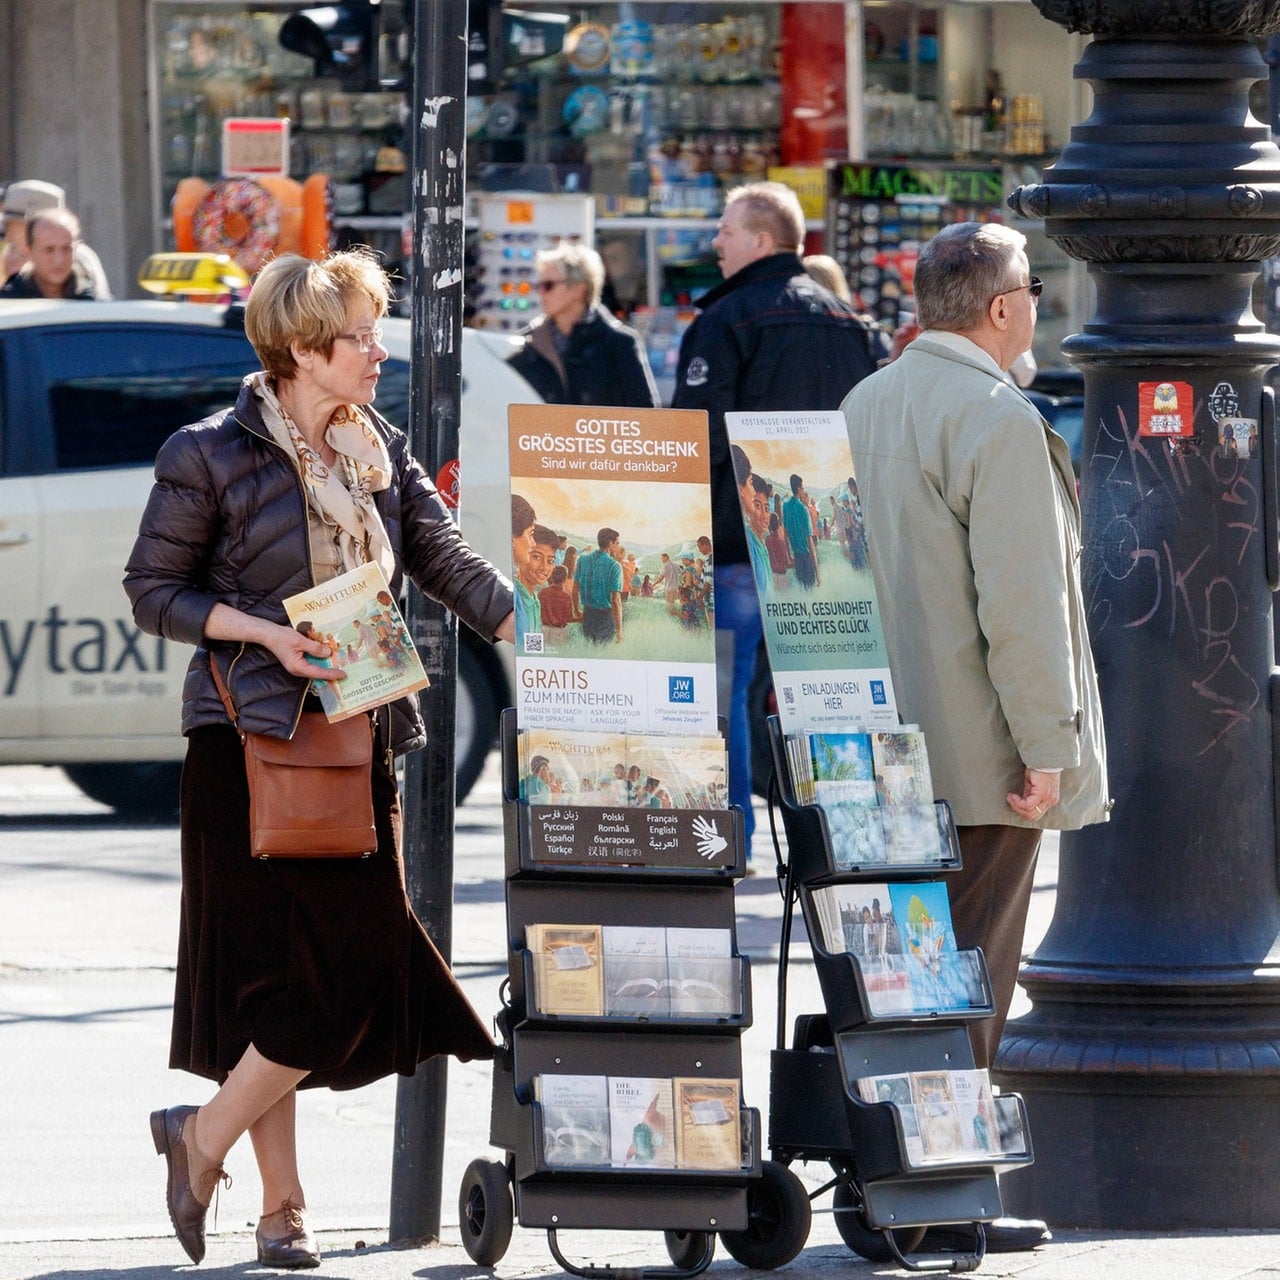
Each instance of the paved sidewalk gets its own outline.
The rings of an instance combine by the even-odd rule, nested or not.
[[[164,1165],[152,1148],[146,1117],[153,1107],[204,1100],[209,1085],[166,1069],[178,897],[177,838],[174,827],[124,827],[72,788],[57,769],[0,767],[0,1280],[58,1277],[153,1280],[187,1265],[170,1231],[163,1203]],[[387,1245],[396,1081],[349,1092],[304,1091],[299,1108],[300,1149],[311,1212],[327,1257],[319,1274],[327,1280],[372,1280],[424,1276],[445,1280],[482,1275],[458,1243],[457,1188],[471,1159],[502,1157],[487,1145],[490,1080],[487,1064],[450,1064],[441,1244],[407,1250]],[[1217,1280],[1280,1274],[1280,1232],[1147,1235],[1058,1230],[1053,1244],[1032,1253],[988,1256],[976,1274],[1048,1280]],[[506,971],[501,817],[493,762],[456,821],[454,962],[468,994],[482,1014],[496,1012]],[[768,1053],[774,1043],[780,901],[771,875],[757,874],[738,887],[739,945],[752,957],[755,1025],[743,1035],[744,1100],[762,1110],[768,1105]],[[223,1193],[201,1276],[257,1274],[252,1235],[259,1189],[246,1143],[227,1161],[236,1183]],[[572,1264],[609,1268],[612,1280],[637,1280],[635,1269],[669,1266],[662,1237],[657,1232],[581,1231],[562,1234],[559,1247]],[[827,1193],[817,1196],[807,1248],[780,1273],[798,1280],[902,1275],[901,1269],[859,1260],[838,1238]],[[542,1231],[517,1226],[509,1249],[494,1271],[501,1279],[561,1274]],[[788,1016],[822,1008],[800,926],[792,950]],[[1043,857],[1027,942],[1033,947],[1050,920],[1057,865],[1055,843]],[[745,1271],[719,1246],[709,1274],[731,1280]],[[825,1164],[796,1169],[814,1191],[830,1176]]]

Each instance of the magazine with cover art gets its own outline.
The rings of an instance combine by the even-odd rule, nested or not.
[[[916,1114],[909,1073],[892,1074],[858,1078],[855,1083],[859,1097],[867,1103],[889,1102],[897,1108],[900,1114],[906,1155],[912,1163],[922,1163],[924,1155]]]
[[[911,1090],[925,1161],[952,1159],[961,1157],[967,1152],[960,1126],[952,1084],[952,1073],[946,1070],[913,1072],[910,1076]]]
[[[932,805],[934,798],[924,735],[918,728],[906,727],[894,730],[877,730],[871,736],[876,788],[882,805],[897,806]]]
[[[291,623],[297,630],[329,646],[331,657],[316,661],[318,665],[339,667],[346,674],[338,681],[314,680],[312,686],[329,721],[338,722],[426,687],[430,684],[382,569],[377,563],[371,562],[333,578],[316,587],[285,598],[282,602]]]
[[[871,733],[864,731],[815,731],[808,734],[809,754],[814,783],[843,784],[848,788],[848,797],[860,799],[864,804],[877,804],[877,796]]]
[[[967,1149],[977,1155],[1001,1155],[999,1127],[989,1075],[986,1069],[957,1069],[952,1072],[952,1089],[963,1140]]]
[[[950,1012],[984,1007],[989,999],[982,979],[978,953],[958,950],[950,910],[948,888],[944,881],[896,883],[888,885],[892,908],[907,966],[914,1006],[921,1011]]]
[[[743,1157],[740,1106],[740,1083],[737,1079],[676,1077],[673,1081],[677,1139],[677,1167],[685,1169],[736,1169],[742,1167]]]
[[[510,406],[508,413],[516,616],[517,717],[521,727],[645,733],[703,734],[717,729],[709,455],[706,413],[686,410],[600,409],[544,404]],[[542,604],[546,592],[555,592],[555,608],[544,615]]]
[[[718,734],[697,736],[679,735],[633,735],[628,735],[629,769],[635,773],[632,805],[643,808],[722,809],[727,807],[727,752],[725,742]]]
[[[849,870],[890,862],[883,812],[877,807],[867,805],[861,801],[839,794],[822,796],[817,800],[826,818],[830,849],[836,870]]]
[[[543,1014],[592,1016],[601,1016],[606,1012],[604,999],[601,926],[593,924],[584,925],[536,923],[526,926],[526,944],[533,958],[535,986],[534,1007]]]
[[[832,954],[847,952],[866,959],[877,959],[888,954],[902,954],[903,949],[890,895],[891,886],[885,883],[866,882],[828,885],[812,890],[811,898],[819,917],[824,948]]]
[[[732,412],[725,415],[738,485],[738,493],[783,732],[863,724],[891,729],[898,721],[880,609],[870,563],[847,426],[839,410],[791,412]],[[791,564],[781,572],[774,571],[767,545],[771,524],[786,537]]]
[[[535,1100],[541,1104],[544,1159],[549,1166],[607,1166],[611,1163],[608,1084],[605,1076],[566,1074],[541,1074],[534,1077]]]
[[[522,798],[530,805],[624,806],[628,803],[627,764],[627,743],[625,734],[577,732],[531,728],[521,731],[519,738],[520,784]]]
[[[609,1124],[611,1139],[611,1164],[617,1168],[639,1169],[650,1168],[674,1168],[676,1163],[676,1130],[673,1097],[673,1083],[670,1078],[609,1076],[608,1080],[609,1098]]]

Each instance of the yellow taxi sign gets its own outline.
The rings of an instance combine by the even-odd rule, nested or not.
[[[138,283],[144,290],[155,295],[191,298],[224,297],[249,287],[249,275],[229,255],[194,252],[167,252],[150,255],[143,263],[138,274]]]

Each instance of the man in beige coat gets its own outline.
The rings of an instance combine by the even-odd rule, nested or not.
[[[843,402],[900,716],[924,730],[936,795],[952,803],[964,866],[948,879],[957,944],[983,948],[994,987],[996,1015],[971,1028],[977,1066],[992,1065],[1014,990],[1042,829],[1071,829],[1106,819],[1108,810],[1103,725],[1079,582],[1079,510],[1068,449],[1005,373],[1032,344],[1040,282],[1030,276],[1023,235],[1002,225],[967,223],[946,227],[924,248],[913,283],[922,332],[896,360],[860,383]]]

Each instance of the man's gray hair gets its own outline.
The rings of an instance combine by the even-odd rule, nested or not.
[[[931,239],[920,254],[913,279],[917,320],[922,328],[949,331],[966,331],[981,325],[994,296],[1023,283],[1015,277],[1015,257],[1026,245],[1025,235],[1003,224],[966,222],[946,226]]]
[[[536,264],[539,268],[548,267],[558,267],[562,278],[568,285],[582,283],[587,286],[586,299],[588,307],[596,306],[600,300],[605,280],[605,268],[599,254],[593,248],[577,243],[564,243],[536,253]]]
[[[726,198],[726,209],[733,205],[742,205],[742,223],[751,233],[766,232],[773,238],[776,252],[799,252],[805,238],[805,219],[798,197],[792,189],[779,182],[767,181],[749,184],[733,189]]]

